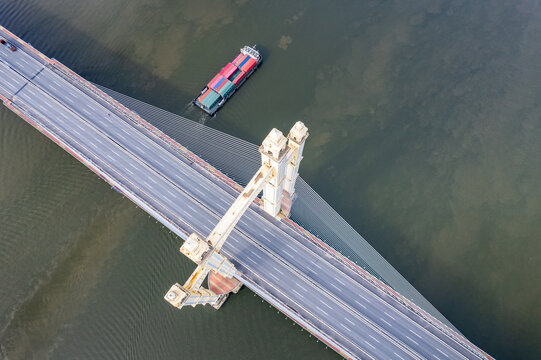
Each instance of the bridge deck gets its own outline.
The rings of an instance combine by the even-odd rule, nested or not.
[[[0,27],[0,34],[19,49],[14,52],[0,45],[0,96],[8,107],[58,144],[178,235],[184,238],[192,231],[207,236],[238,194],[238,189],[223,175],[177,144],[56,61],[47,58]],[[381,283],[351,264],[286,219],[270,219],[254,202],[224,245],[223,252],[238,267],[240,281],[345,356],[353,358],[422,358],[433,359],[456,358],[481,358],[487,356],[466,340],[400,297]]]

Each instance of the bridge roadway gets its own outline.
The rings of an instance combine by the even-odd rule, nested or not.
[[[7,106],[70,153],[182,238],[194,231],[206,237],[233,201],[239,192],[202,161],[166,137],[83,80],[55,60],[51,60],[0,27],[0,36],[15,44],[18,50],[14,52],[0,45],[0,95]],[[344,356],[351,358],[402,359],[456,359],[487,358],[486,354],[462,337],[402,299],[385,290],[380,283],[352,265],[287,220],[270,218],[254,203],[241,220],[226,242],[222,251],[237,267],[240,281]]]

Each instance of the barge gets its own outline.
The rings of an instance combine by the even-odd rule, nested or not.
[[[202,90],[196,99],[193,100],[193,103],[211,116],[215,114],[256,69],[258,68],[262,61],[261,53],[253,46],[244,46],[234,60],[226,65]]]

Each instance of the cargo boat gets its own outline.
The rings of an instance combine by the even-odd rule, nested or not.
[[[192,101],[194,104],[210,115],[214,115],[246,80],[258,67],[262,60],[261,53],[253,46],[244,46],[234,60],[226,65],[202,90],[198,97]]]

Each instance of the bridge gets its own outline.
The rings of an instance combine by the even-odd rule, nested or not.
[[[0,37],[16,48],[0,45],[0,96],[5,106],[64,149],[117,190],[181,238],[188,240],[191,234],[209,235],[243,190],[236,183],[184,147],[56,60],[47,57],[1,26]],[[234,278],[346,358],[357,359],[485,359],[492,358],[459,333],[441,322],[387,285],[350,261],[285,216],[270,216],[257,197],[246,209],[219,252],[235,266]]]

